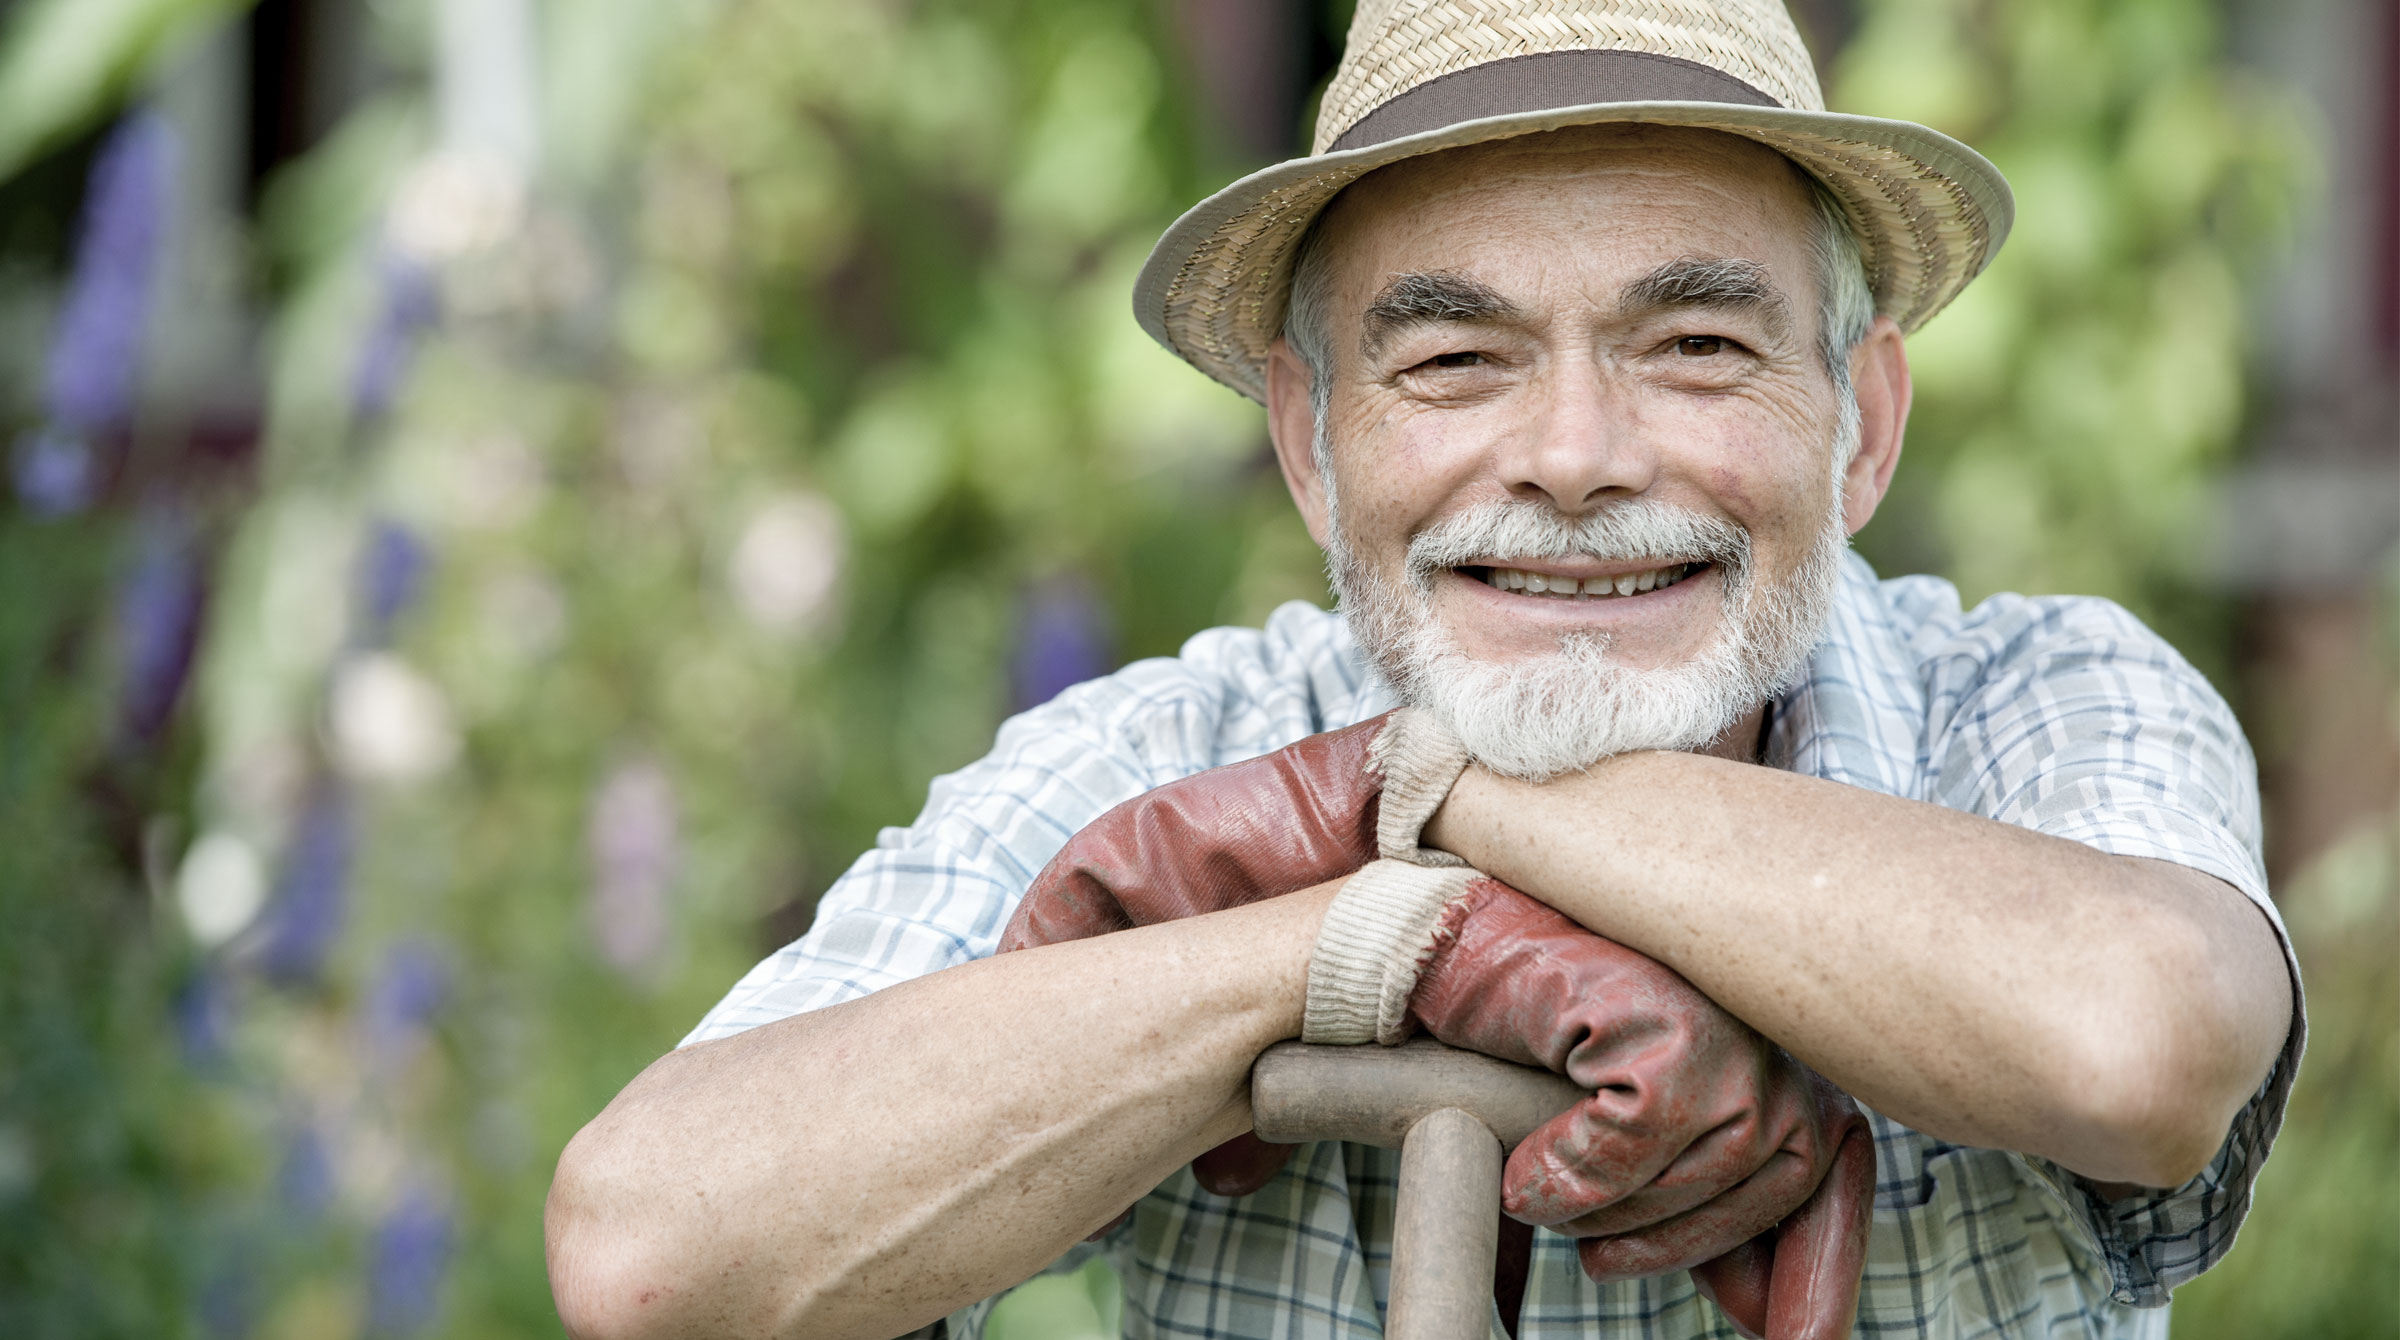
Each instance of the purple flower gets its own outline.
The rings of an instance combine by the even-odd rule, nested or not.
[[[117,594],[116,619],[124,659],[119,699],[120,719],[129,737],[143,741],[153,739],[169,718],[186,682],[196,649],[204,591],[196,537],[188,520],[179,511],[152,508],[141,517],[135,565]]]
[[[344,925],[353,841],[351,822],[346,799],[329,784],[306,806],[291,844],[272,905],[266,914],[260,962],[269,978],[289,983],[313,980]]]
[[[386,954],[365,1006],[364,1030],[377,1049],[388,1054],[425,1026],[447,999],[451,974],[448,958],[431,942],[409,939],[393,946]]]
[[[424,267],[387,250],[380,265],[381,299],[374,323],[369,327],[353,372],[352,393],[358,412],[365,417],[378,416],[388,410],[405,378],[418,334],[436,318],[439,310],[438,293],[432,276]]]
[[[321,1132],[312,1124],[302,1123],[293,1127],[286,1141],[277,1175],[277,1192],[291,1219],[303,1223],[319,1219],[332,1204],[335,1188],[332,1160]]]
[[[376,1227],[370,1249],[368,1332],[379,1337],[403,1337],[423,1331],[435,1316],[452,1246],[452,1222],[448,1211],[429,1190],[413,1185]]]
[[[91,504],[98,492],[100,469],[90,442],[80,434],[48,425],[29,430],[18,437],[12,459],[12,480],[16,493],[29,511],[39,516],[61,516],[79,513]]]
[[[197,1310],[206,1334],[226,1340],[252,1335],[257,1322],[259,1288],[254,1267],[246,1254],[236,1254],[232,1259],[210,1273],[199,1294]]]
[[[235,1018],[236,1008],[233,986],[224,973],[213,965],[204,964],[175,991],[170,1006],[176,1036],[186,1062],[197,1067],[212,1065],[223,1058]]]
[[[386,519],[376,523],[362,557],[359,576],[366,623],[362,636],[368,645],[380,645],[388,640],[392,623],[413,604],[421,591],[430,562],[430,552],[414,532],[397,522]]]
[[[1020,711],[1045,703],[1065,688],[1106,673],[1113,666],[1113,639],[1107,615],[1085,582],[1070,575],[1046,580],[1030,589],[1023,600],[1016,649],[1011,659],[1011,682],[1015,709]]]
[[[67,430],[84,434],[129,420],[142,343],[171,202],[178,149],[172,125],[154,113],[141,110],[120,123],[101,148],[89,179],[73,269],[48,361],[45,390],[50,420]]]
[[[667,897],[680,863],[679,820],[673,786],[661,767],[647,759],[635,759],[615,766],[595,791],[587,823],[587,848],[593,871],[591,911],[595,934],[605,960],[624,972],[637,973],[652,963],[663,947],[668,929]]]

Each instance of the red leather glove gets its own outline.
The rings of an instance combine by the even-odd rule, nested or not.
[[[1356,870],[1375,857],[1383,778],[1375,772],[1372,748],[1387,719],[1309,738],[1270,755],[1178,780],[1117,806],[1073,837],[1036,879],[1002,936],[1001,952],[1076,939],[1221,910],[1314,885]],[[1737,1237],[1717,1241],[1742,1245],[1694,1274],[1747,1331],[1765,1324],[1769,1307],[1791,1310],[1803,1294],[1778,1283],[1804,1278],[1794,1267],[1807,1255],[1787,1247],[1778,1259],[1770,1239],[1748,1243]],[[1242,1196],[1266,1184],[1288,1159],[1290,1150],[1245,1134],[1194,1161],[1200,1184],[1218,1194]],[[1632,980],[1644,966],[1669,991],[1681,992],[1722,1015],[1671,971],[1549,914],[1556,923],[1624,958]],[[1440,800],[1439,792],[1419,787],[1407,803],[1418,824]],[[1787,1241],[1815,1209],[1814,1201],[1783,1232]],[[1548,909],[1489,880],[1478,880],[1535,908]],[[1393,842],[1413,843],[1414,827],[1403,823]],[[1846,1298],[1855,1299],[1857,1274],[1854,1252]],[[1635,1257],[1644,1239],[1631,1235],[1626,1255]],[[1831,1240],[1820,1231],[1805,1238],[1808,1244]],[[1864,1182],[1872,1190],[1871,1147]],[[1450,778],[1433,773],[1442,792]]]
[[[1074,835],[1037,877],[1003,932],[1000,952],[1074,940],[1236,907],[1340,878],[1375,858],[1381,779],[1370,767],[1370,746],[1387,719],[1380,717],[1342,730],[1313,736],[1265,756],[1181,778],[1117,806]],[[1199,1157],[1191,1166],[1200,1185],[1217,1195],[1244,1196],[1266,1185],[1288,1160],[1292,1148],[1244,1134]]]
[[[1593,1095],[1537,1130],[1511,1153],[1504,1178],[1504,1207],[1512,1216],[1575,1236],[1585,1271],[1602,1282],[1686,1268],[1747,1335],[1802,1340],[1848,1336],[1855,1313],[1872,1210],[1875,1168],[1872,1132],[1849,1098],[1656,962],[1584,929],[1535,899],[1479,874],[1444,909],[1408,1000],[1410,1016],[1440,1041],[1567,1075]]]

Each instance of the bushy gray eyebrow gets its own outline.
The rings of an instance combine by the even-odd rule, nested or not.
[[[1469,276],[1453,272],[1407,272],[1393,277],[1367,306],[1362,318],[1361,350],[1365,358],[1374,359],[1397,334],[1416,326],[1441,323],[1487,323],[1522,320],[1522,310],[1491,287]]]
[[[1620,318],[1629,319],[1670,309],[1695,308],[1750,311],[1764,319],[1778,336],[1789,331],[1793,305],[1758,262],[1742,259],[1686,256],[1667,263],[1625,286],[1619,297]]]

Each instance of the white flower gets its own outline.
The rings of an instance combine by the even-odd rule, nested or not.
[[[427,157],[412,167],[394,192],[388,218],[390,239],[401,252],[424,263],[439,263],[489,249],[516,232],[524,214],[525,194],[519,175],[502,159],[492,154],[447,151]]]
[[[329,719],[332,752],[338,765],[354,775],[372,780],[415,781],[440,773],[455,759],[460,744],[450,707],[440,689],[397,657],[385,652],[351,658],[337,670],[332,686]]]
[[[261,863],[253,848],[238,836],[217,830],[204,835],[189,848],[179,869],[176,887],[177,904],[191,934],[200,945],[212,948],[225,942],[249,925],[265,901],[266,882]]]
[[[595,791],[587,822],[587,845],[594,876],[590,911],[596,935],[605,959],[623,971],[638,972],[647,967],[663,948],[669,927],[667,898],[681,862],[681,838],[677,803],[671,781],[658,763],[642,757],[616,765]]]
[[[731,556],[728,578],[738,606],[757,626],[776,634],[793,634],[806,628],[823,609],[836,586],[843,558],[844,538],[840,513],[831,502],[818,494],[794,492],[773,497],[749,520]]]

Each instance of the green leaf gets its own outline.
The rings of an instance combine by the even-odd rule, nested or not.
[[[247,7],[247,0],[29,0],[18,12],[0,49],[0,180],[9,176],[47,148],[104,114],[130,83],[162,55],[179,48],[231,14]]]

